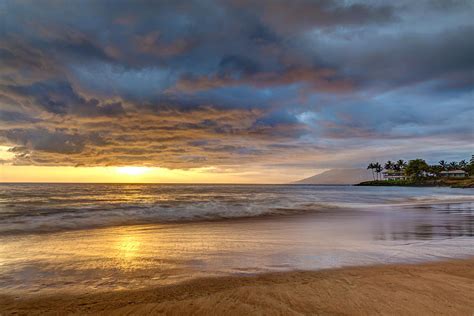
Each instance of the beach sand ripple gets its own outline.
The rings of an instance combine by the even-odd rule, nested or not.
[[[178,315],[306,315],[310,314],[327,315],[371,315],[375,314],[396,315],[474,315],[474,259],[467,260],[431,263],[414,265],[386,265],[325,270],[310,272],[294,272],[274,273],[248,277],[227,277],[199,279],[171,286],[132,291],[115,291],[87,295],[73,296],[62,295],[27,298],[0,297],[0,315],[18,314],[53,314],[60,315],[73,313],[84,314],[122,315],[139,314],[146,315],[155,314]]]

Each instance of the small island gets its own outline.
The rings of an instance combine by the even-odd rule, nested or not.
[[[373,181],[365,181],[355,185],[358,186],[438,186],[458,188],[474,188],[474,154],[468,163],[466,160],[448,162],[441,160],[438,164],[430,165],[423,159],[414,159],[407,162],[403,160],[398,160],[397,162],[387,161],[383,166],[378,162],[373,162],[368,165],[367,169],[372,171]]]

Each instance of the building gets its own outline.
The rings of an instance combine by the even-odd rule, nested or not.
[[[403,172],[403,171],[386,170],[382,172],[383,178],[385,180],[402,180],[406,179],[406,177]]]
[[[448,171],[444,171],[440,172],[440,175],[443,177],[456,178],[464,178],[468,176],[467,172],[463,170],[452,170]]]

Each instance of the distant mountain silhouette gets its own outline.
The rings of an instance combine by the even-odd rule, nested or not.
[[[350,169],[332,169],[324,172],[292,183],[293,184],[356,184],[364,181],[368,181],[373,179],[370,171],[362,168],[352,168]]]

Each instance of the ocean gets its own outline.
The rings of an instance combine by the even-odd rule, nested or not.
[[[473,189],[288,185],[195,185],[167,184],[0,184],[0,293],[38,294],[58,291],[86,293],[164,285],[203,276],[248,275],[265,272],[296,270],[311,270],[356,265],[425,261],[474,256],[474,193]]]

